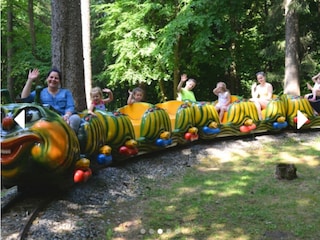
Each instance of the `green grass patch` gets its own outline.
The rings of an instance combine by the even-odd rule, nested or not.
[[[316,144],[311,146],[306,142],[288,138],[280,144],[271,142],[254,149],[249,149],[236,150],[225,158],[214,154],[198,156],[200,164],[194,166],[180,179],[169,178],[160,182],[150,182],[146,183],[152,187],[144,201],[144,211],[141,224],[146,231],[142,239],[256,239],[320,239],[320,161],[319,156],[320,138],[316,139]],[[276,165],[281,162],[292,163],[296,165],[298,178],[294,180],[279,180],[274,177]],[[151,229],[155,231],[147,231]]]

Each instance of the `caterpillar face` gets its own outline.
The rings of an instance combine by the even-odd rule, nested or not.
[[[27,150],[36,142],[40,142],[40,138],[38,135],[28,131],[27,128],[42,117],[42,113],[37,108],[32,106],[28,107],[23,106],[19,107],[11,104],[11,105],[1,107],[1,163],[3,167],[2,176],[6,176],[6,172],[9,176],[18,172],[19,165],[18,161],[23,158],[27,154]],[[22,129],[14,120],[15,117],[25,109],[26,129]],[[11,170],[5,171],[5,170],[7,166]]]
[[[30,104],[11,104],[1,106],[1,172],[2,180],[9,185],[14,184],[19,184],[19,182],[36,182],[39,176],[45,175],[49,178],[51,174],[59,175],[64,173],[74,165],[74,161],[79,159],[79,144],[73,131],[62,119],[59,115],[49,110],[38,105]],[[25,128],[21,128],[13,119],[23,111],[25,112]]]

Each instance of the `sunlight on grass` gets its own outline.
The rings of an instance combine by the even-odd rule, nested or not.
[[[127,232],[129,229],[136,228],[139,226],[141,226],[141,220],[137,220],[135,219],[131,221],[127,221],[122,223],[115,228],[114,229],[115,231],[120,232]]]
[[[207,195],[214,195],[218,193],[217,191],[213,190],[206,190],[201,192],[204,194]]]
[[[186,174],[180,180],[170,179],[165,179],[160,183],[149,180],[148,185],[154,185],[145,197],[147,204],[143,204],[144,212],[141,222],[137,221],[146,232],[141,239],[190,239],[222,240],[237,239],[241,240],[264,239],[320,239],[320,234],[318,228],[320,224],[320,196],[319,192],[320,180],[320,137],[316,139],[316,144],[310,145],[298,138],[285,138],[281,144],[270,141],[263,145],[256,142],[255,147],[245,148],[240,141],[232,144],[232,152],[224,155],[220,145],[212,145],[205,152],[195,154],[199,163],[189,168]],[[292,181],[275,179],[274,175],[276,165],[281,162],[292,163],[296,165],[298,178]],[[161,233],[154,231],[148,232],[149,229],[160,229]],[[157,188],[163,184],[164,188]]]
[[[234,195],[240,195],[244,193],[240,190],[232,189],[233,190],[229,189],[226,191],[218,194],[218,196],[222,197],[226,197]]]
[[[318,166],[319,164],[319,156],[311,156],[305,155],[307,156],[295,155],[291,154],[293,153],[287,152],[281,152],[279,155],[279,159],[284,160],[288,162],[295,163],[301,163],[306,164],[312,166]]]
[[[204,185],[210,186],[214,186],[215,184],[215,182],[211,180],[208,180],[204,182]]]
[[[211,150],[211,152],[209,148],[206,152],[206,155],[203,156],[202,154],[198,155],[197,157],[201,159],[202,158],[212,158],[219,159],[221,163],[226,162],[232,160],[238,160],[242,157],[247,157],[250,155],[245,150],[236,148],[238,149],[234,149],[229,152],[226,152],[223,148],[222,150],[218,149]],[[235,155],[236,154],[238,155]]]
[[[236,234],[231,234],[223,230],[221,231],[217,231],[217,233],[215,234],[213,234],[206,239],[210,240],[224,240],[228,239],[245,240],[249,240],[250,238],[250,237],[245,235],[242,231],[241,229],[235,229]]]
[[[315,156],[307,156],[295,155],[296,152],[293,153],[295,154],[288,152],[280,152],[279,155],[279,160],[282,160],[288,162],[294,163],[298,163],[302,162],[311,166],[315,166],[319,165],[319,158]]]
[[[178,189],[177,188],[178,192],[179,195],[184,194],[190,194],[195,193],[199,191],[197,188],[189,187],[182,187]]]
[[[176,211],[176,207],[173,205],[168,205],[170,206],[166,206],[165,209],[166,211],[170,213],[171,212],[172,212]]]

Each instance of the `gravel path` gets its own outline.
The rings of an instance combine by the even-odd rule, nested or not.
[[[75,187],[57,201],[51,204],[48,209],[35,220],[27,239],[48,239],[52,240],[65,239],[75,240],[80,239],[106,239],[108,226],[116,226],[129,229],[140,223],[137,222],[127,222],[128,214],[132,216],[139,216],[142,211],[141,205],[134,201],[142,196],[151,189],[144,184],[144,179],[160,180],[169,177],[181,177],[188,168],[198,163],[199,159],[212,151],[216,154],[226,155],[231,151],[236,151],[255,148],[261,148],[265,143],[273,141],[281,141],[286,138],[293,138],[297,141],[312,145],[316,144],[320,145],[320,130],[315,132],[293,133],[282,133],[275,135],[264,135],[246,138],[240,138],[235,140],[227,139],[220,139],[169,150],[167,151],[142,157],[136,160],[131,160],[120,166],[107,168],[100,171],[89,180],[86,184],[82,184]],[[16,239],[18,233],[11,226],[21,217],[14,212],[8,217],[1,219],[1,239],[6,240]],[[113,239],[126,239],[131,240],[130,235],[124,234]],[[129,206],[130,211],[123,208],[123,206]]]

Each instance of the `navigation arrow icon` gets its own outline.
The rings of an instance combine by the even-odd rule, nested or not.
[[[25,110],[22,110],[14,119],[17,124],[22,128],[25,128]]]
[[[302,112],[298,110],[297,113],[297,129],[300,129],[308,120],[308,119]]]

